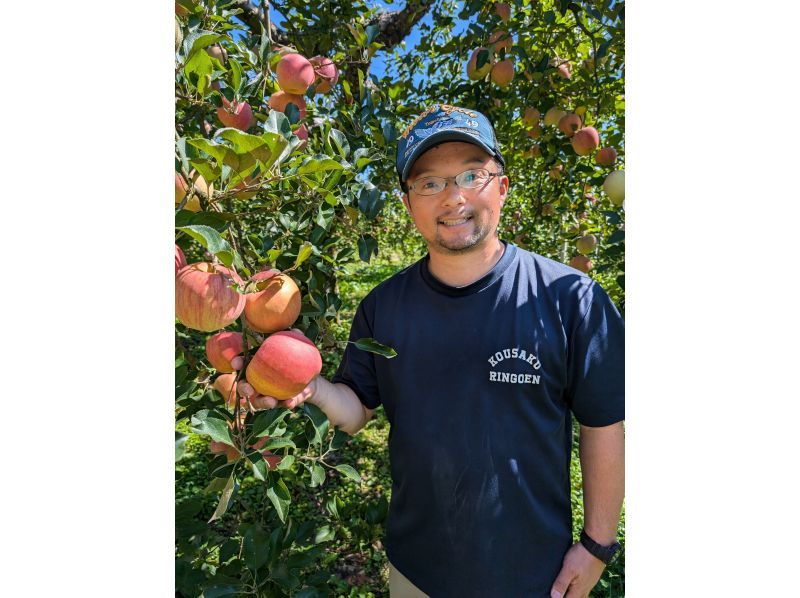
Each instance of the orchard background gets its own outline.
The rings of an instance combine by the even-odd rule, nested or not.
[[[176,243],[189,263],[205,262],[234,270],[241,278],[237,292],[259,292],[248,279],[261,270],[278,269],[297,284],[301,301],[295,326],[314,342],[322,357],[322,374],[330,378],[339,362],[357,303],[374,285],[424,255],[424,247],[402,207],[394,165],[395,141],[414,116],[435,102],[475,107],[494,121],[512,187],[501,217],[500,238],[587,271],[601,283],[624,314],[624,12],[621,2],[408,2],[400,9],[387,2],[271,2],[269,7],[244,1],[196,2],[181,0],[175,6],[175,101]],[[247,409],[241,422],[234,411],[247,403],[239,397],[230,406],[214,386],[219,374],[206,357],[205,343],[215,332],[177,324],[176,329],[176,495],[175,542],[177,596],[388,596],[386,562],[381,540],[391,490],[386,449],[388,426],[382,410],[355,438],[332,429],[320,411],[308,403],[295,411]],[[278,83],[281,59],[293,53],[317,60],[314,78],[291,104],[277,102],[288,91]],[[606,570],[593,596],[624,595],[624,557]],[[251,329],[241,315],[223,329],[244,334],[246,364],[265,335]],[[573,457],[575,531],[580,530],[580,471],[576,453]]]

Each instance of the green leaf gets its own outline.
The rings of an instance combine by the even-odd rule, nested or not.
[[[343,168],[342,164],[323,154],[317,154],[317,155],[309,157],[303,160],[303,162],[297,169],[297,174],[307,174],[330,170],[340,170]]]
[[[612,225],[616,225],[621,223],[621,218],[618,212],[612,211],[603,211],[608,223]]]
[[[298,251],[298,254],[293,267],[298,267],[305,261],[310,257],[313,252],[313,246],[309,241],[303,242]]]
[[[381,496],[377,502],[369,504],[365,513],[365,518],[368,523],[373,524],[381,523],[386,517],[388,512],[388,502],[384,496]]]
[[[325,474],[325,470],[322,466],[315,462],[311,468],[311,487],[317,487],[323,484],[326,478]]]
[[[175,462],[179,461],[183,458],[185,449],[185,445],[188,435],[179,433],[180,432],[175,431]]]
[[[356,169],[360,170],[370,163],[376,160],[377,158],[370,155],[371,150],[367,148],[358,148],[353,154],[353,158]]]
[[[235,478],[232,472],[225,486],[222,491],[218,505],[208,522],[210,523],[222,517],[230,506],[233,495],[238,488],[238,484],[235,482]]]
[[[234,254],[233,250],[228,243],[220,235],[216,230],[210,227],[202,225],[188,225],[190,226],[175,227],[179,230],[186,233],[198,242],[211,253],[217,256],[225,266],[230,267],[236,262],[241,268],[241,263],[238,259],[238,255]]]
[[[189,34],[184,41],[183,46],[186,52],[188,58],[200,52],[208,57],[207,52],[202,52],[207,47],[220,41],[226,39],[225,35],[220,34],[208,31],[199,30]]]
[[[292,439],[288,438],[270,438],[270,440],[263,446],[261,450],[271,450],[288,447],[296,448],[296,444]]]
[[[289,505],[291,502],[291,496],[283,480],[279,478],[276,483],[269,487],[267,491],[267,495],[275,508],[281,522],[285,523]]]
[[[222,598],[226,596],[233,596],[240,595],[244,589],[240,586],[228,585],[217,585],[203,589],[202,598]]]
[[[373,220],[377,215],[381,208],[380,197],[380,190],[376,187],[369,188],[365,187],[360,192],[358,204],[360,210],[368,219]]]
[[[282,457],[281,461],[278,464],[276,469],[282,471],[290,469],[293,465],[295,461],[295,456],[291,455],[287,455]]]
[[[362,47],[367,47],[367,37],[361,26],[358,24],[345,23],[348,29],[358,45]]]
[[[607,244],[615,244],[620,242],[625,239],[625,230],[617,230],[612,233],[608,239]]]
[[[350,435],[344,432],[340,429],[336,428],[333,436],[330,443],[330,448],[333,450],[337,450],[343,447],[351,437]]]
[[[488,49],[481,49],[478,53],[476,57],[476,69],[480,69],[490,61],[490,54]]]
[[[197,159],[190,160],[190,165],[204,178],[207,183],[212,183],[220,177],[222,173],[222,169],[219,165],[212,162],[210,160],[197,158]]]
[[[353,481],[360,484],[361,479],[358,473],[352,466],[345,464],[335,465],[335,469],[340,472]]]
[[[314,431],[314,437],[312,442],[317,443],[322,443],[327,434],[329,426],[329,420],[323,411],[317,406],[307,402],[302,404],[303,410],[310,420],[313,425]]]
[[[342,158],[346,158],[349,154],[350,150],[349,143],[345,134],[341,131],[337,129],[332,129],[329,133],[328,138],[331,144]]]
[[[319,528],[316,533],[314,539],[314,544],[319,544],[323,542],[327,542],[333,540],[335,537],[335,530],[326,525]]]
[[[362,338],[355,341],[347,341],[349,342],[353,342],[359,349],[384,356],[391,359],[397,355],[396,351],[390,347],[382,344],[371,338]]]
[[[236,59],[232,57],[228,59],[228,65],[231,71],[231,84],[234,90],[237,95],[241,92],[243,77],[242,78],[243,71],[242,67]]]
[[[216,132],[218,136],[230,142],[234,151],[238,154],[250,154],[256,159],[263,162],[268,161],[271,157],[272,153],[267,144],[267,140],[261,136],[249,134],[235,128],[224,128]]]
[[[215,411],[207,409],[203,409],[194,414],[191,419],[191,428],[193,432],[209,436],[216,441],[225,443],[229,445],[233,445],[227,421],[223,416]]]
[[[253,524],[248,526],[243,535],[242,544],[242,554],[245,564],[250,570],[255,572],[267,562],[269,555],[268,545],[269,537],[265,530],[257,524]]]
[[[228,481],[228,477],[213,477],[204,489],[204,494],[208,494],[217,492],[221,492],[225,487]]]
[[[362,261],[369,262],[371,257],[373,254],[377,255],[378,251],[378,245],[376,240],[370,235],[359,237],[358,242],[359,256]]]
[[[206,85],[210,79],[210,77],[214,70],[214,66],[211,57],[206,53],[201,51],[196,53],[186,61],[184,68],[185,78],[193,84],[201,95],[205,94]]]
[[[286,115],[276,110],[271,110],[265,123],[265,131],[278,134],[288,140],[292,134],[291,125]]]
[[[376,24],[372,24],[367,26],[365,30],[366,36],[366,44],[363,45],[368,45],[372,43],[380,31],[380,27]]]
[[[236,218],[235,214],[216,212],[192,212],[188,210],[181,210],[175,213],[175,227],[182,227],[192,225],[204,225],[212,228],[221,233],[225,231]]]
[[[189,144],[207,153],[221,163],[228,164],[232,162],[238,162],[235,152],[230,148],[226,146],[204,138],[196,138],[187,140]]]
[[[318,226],[323,229],[328,230],[333,221],[335,214],[334,207],[326,203],[326,205],[321,205],[316,217],[315,221]]]
[[[253,423],[253,438],[260,438],[268,435],[271,436],[275,435],[275,431],[285,418],[291,415],[292,411],[287,409],[271,409],[258,412]]]
[[[300,110],[295,104],[290,102],[285,106],[284,113],[290,124],[296,124],[300,119]]]

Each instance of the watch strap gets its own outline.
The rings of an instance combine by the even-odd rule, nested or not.
[[[611,545],[605,546],[598,543],[588,536],[585,530],[581,530],[580,538],[580,542],[588,552],[600,560],[607,564],[610,564],[621,548],[621,545],[617,542],[612,543]]]

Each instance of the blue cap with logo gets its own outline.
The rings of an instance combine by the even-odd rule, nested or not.
[[[493,127],[487,117],[475,110],[443,104],[434,104],[421,113],[405,130],[398,141],[396,167],[401,183],[405,182],[413,164],[418,157],[432,146],[445,141],[461,141],[474,144],[482,148],[504,166],[504,161],[500,153]]]

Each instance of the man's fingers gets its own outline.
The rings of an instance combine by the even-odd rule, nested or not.
[[[247,398],[255,397],[257,393],[253,387],[247,381],[240,380],[237,385],[238,390],[240,395]]]
[[[239,370],[243,366],[244,360],[242,356],[237,356],[233,358],[232,358],[230,363],[233,370]]]
[[[562,566],[562,568],[552,587],[550,595],[551,598],[564,598],[571,582],[574,577],[573,572]]]
[[[277,406],[279,403],[275,398],[267,396],[254,396],[248,399],[252,407],[256,410],[260,410],[271,409]]]

